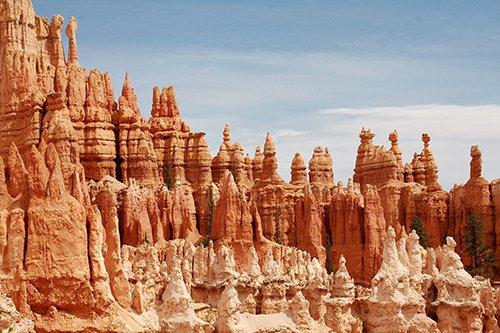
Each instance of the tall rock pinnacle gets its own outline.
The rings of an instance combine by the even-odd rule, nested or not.
[[[36,16],[30,0],[0,0],[0,277],[0,330],[10,328],[17,332],[58,332],[81,331],[104,332],[214,332],[284,331],[289,332],[433,332],[441,331],[496,332],[499,295],[487,278],[473,277],[463,269],[472,263],[464,238],[471,213],[483,221],[485,245],[500,258],[500,180],[490,182],[483,177],[481,152],[476,145],[471,148],[470,180],[448,192],[440,187],[437,176],[438,169],[428,134],[422,134],[423,150],[405,162],[395,130],[388,135],[390,149],[374,143],[375,134],[365,128],[361,129],[353,177],[344,188],[341,182],[334,184],[333,159],[327,147],[316,146],[308,165],[298,152],[292,160],[290,183],[283,180],[278,172],[277,149],[268,132],[263,149],[256,147],[254,159],[247,154],[243,145],[234,141],[241,133],[224,124],[219,151],[213,160],[204,132],[194,132],[181,117],[174,87],[153,88],[150,119],[142,117],[130,78],[126,73],[118,100],[109,74],[95,69],[88,71],[80,66],[77,41],[78,22],[71,16],[62,37],[63,17],[55,14],[52,19]],[[415,231],[409,232],[418,217],[428,233],[430,246],[424,250]],[[65,37],[69,46],[66,59],[63,46]],[[330,273],[338,261],[336,275]]]
[[[68,58],[68,65],[70,66],[74,65],[75,66],[79,66],[78,55],[78,48],[77,43],[76,34],[78,27],[77,20],[73,17],[71,17],[65,31],[66,35],[68,38],[69,45]]]
[[[267,133],[264,146],[264,157],[263,162],[262,181],[279,182],[283,181],[279,175],[277,171],[278,167],[278,162],[276,156],[276,151],[275,146],[270,133]]]

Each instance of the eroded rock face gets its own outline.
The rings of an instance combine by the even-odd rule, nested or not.
[[[171,278],[162,295],[162,303],[159,310],[161,319],[160,325],[162,332],[213,332],[213,327],[208,323],[197,317],[194,309],[193,302],[184,282],[181,270],[177,267],[172,274]]]
[[[340,183],[333,193],[329,208],[329,215],[330,219],[329,224],[332,242],[331,252],[333,258],[338,258],[343,254],[349,254],[352,259],[346,263],[356,280],[367,285],[379,267],[381,261],[382,241],[382,237],[386,229],[386,224],[379,196],[376,188],[372,185],[366,185],[362,193],[356,183],[349,182],[348,186],[345,190]]]
[[[160,183],[159,169],[148,124],[141,116],[137,103],[137,97],[134,90],[131,85],[128,75],[126,75],[119,101],[119,107],[117,120],[119,129],[119,166],[121,174],[121,178],[124,182],[128,182],[132,179],[148,184],[156,184]]]
[[[474,213],[485,222],[486,242],[499,256],[500,181],[489,182],[482,177],[481,150],[472,146],[470,180],[446,193],[439,184],[436,159],[430,148],[430,135],[422,134],[423,149],[405,164],[396,131],[389,134],[390,149],[373,144],[374,133],[362,128],[353,179],[345,186],[333,183],[333,160],[328,148],[316,147],[307,166],[299,153],[292,160],[290,183],[278,175],[277,150],[269,133],[261,150],[258,146],[252,159],[241,144],[232,141],[228,125],[224,128],[222,145],[213,160],[203,132],[193,132],[182,118],[174,87],[153,88],[151,116],[147,121],[141,114],[131,82],[127,74],[117,102],[109,74],[95,70],[87,71],[80,66],[77,38],[78,22],[71,17],[66,25],[67,57],[63,45],[64,18],[56,14],[51,20],[36,16],[29,0],[5,0],[0,2],[0,304],[4,310],[0,320],[0,329],[12,326],[19,331],[179,332],[329,332],[450,332],[455,331],[494,332],[497,327],[498,293],[485,278],[471,277],[464,269],[459,253],[468,265],[462,238],[468,213]],[[410,225],[415,217],[421,218],[433,248],[423,249]],[[338,263],[335,274],[327,271]]]
[[[394,151],[385,149],[384,146],[377,146],[373,144],[373,139],[375,134],[370,131],[363,128],[359,135],[361,142],[358,148],[353,180],[361,185],[368,184],[380,185],[389,180],[398,180],[398,160],[394,153]]]
[[[498,216],[494,213],[499,208],[491,201],[497,198],[496,193],[491,193],[499,186],[495,186],[495,181],[490,184],[481,174],[482,168],[482,153],[478,146],[472,146],[470,153],[471,157],[470,170],[470,178],[466,184],[454,187],[450,193],[450,222],[448,226],[448,232],[451,234],[464,234],[466,226],[468,215],[472,213],[479,217],[483,221],[485,237],[484,241],[491,246],[493,251],[498,251],[498,242],[496,238],[498,226]],[[465,246],[462,238],[457,238],[457,251],[464,257],[466,265],[470,263],[470,259],[465,252]]]
[[[86,221],[86,211],[83,205],[66,191],[59,158],[54,146],[49,144],[44,156],[34,147],[30,150],[28,160],[28,184],[30,197],[27,209],[28,224],[27,231],[25,267],[29,284],[28,292],[29,302],[32,308],[43,311],[52,306],[68,310],[93,303],[89,281],[90,269],[88,259],[88,251]]]
[[[321,213],[321,208],[320,206],[314,197],[309,186],[306,186],[304,192],[304,199],[296,203],[296,209],[297,223],[296,227],[297,237],[297,247],[308,252],[318,260],[323,267],[326,261],[326,251],[322,244],[323,224]]]
[[[313,155],[309,163],[309,181],[313,184],[317,183],[324,184],[333,184],[333,162],[331,157],[327,148],[319,147],[315,147]]]
[[[212,171],[213,181],[220,184],[222,182],[225,172],[229,171],[232,173],[236,183],[240,188],[244,188],[246,190],[250,189],[253,185],[253,174],[252,170],[253,166],[253,160],[247,155],[245,156],[244,148],[240,143],[236,142],[235,143],[231,142],[230,131],[229,127],[226,123],[223,133],[223,142],[220,147],[217,155],[212,159]]]
[[[498,324],[496,319],[492,317],[492,313],[488,311],[491,306],[491,296],[485,296],[493,292],[488,282],[483,279],[473,278],[466,272],[459,256],[455,251],[456,243],[453,238],[447,237],[447,244],[443,245],[440,254],[440,268],[439,273],[435,275],[434,282],[437,288],[437,297],[434,304],[437,308],[436,312],[438,317],[438,327],[442,332],[463,331],[472,332],[493,331],[498,329]]]

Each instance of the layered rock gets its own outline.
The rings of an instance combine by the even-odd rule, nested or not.
[[[471,159],[470,166],[470,177],[466,184],[454,187],[450,192],[450,220],[448,226],[448,233],[454,235],[464,235],[469,214],[473,214],[480,218],[484,226],[484,237],[483,241],[490,246],[493,251],[498,251],[498,222],[498,215],[495,214],[498,209],[496,204],[493,200],[497,199],[497,195],[498,191],[491,193],[499,186],[495,186],[495,181],[491,185],[482,175],[482,153],[478,146],[472,146],[470,152]],[[457,250],[465,259],[466,264],[470,264],[470,259],[465,252],[465,246],[463,238],[457,238]]]
[[[289,245],[296,245],[296,239],[294,203],[296,198],[296,194],[301,188],[285,182],[280,176],[277,171],[278,166],[277,162],[275,145],[269,132],[266,137],[262,162],[262,173],[260,178],[257,178],[251,193],[252,200],[256,202],[262,225],[262,230],[264,237],[282,244]]]
[[[253,228],[252,224],[253,220],[249,207],[243,194],[239,192],[238,188],[230,171],[226,170],[223,177],[220,195],[214,214],[211,227],[211,237],[219,242],[218,243],[231,245],[234,247],[238,246],[239,250],[235,249],[236,253],[238,253],[242,256],[246,254],[246,249],[253,244]]]
[[[304,161],[302,157],[299,153],[296,153],[292,161],[291,168],[291,182],[289,182],[293,185],[303,186],[308,183],[307,176],[306,167]]]
[[[348,187],[344,189],[340,183],[333,193],[329,208],[329,223],[330,237],[332,244],[331,250],[332,256],[335,260],[343,254],[349,254],[351,260],[347,261],[347,266],[357,281],[367,284],[378,269],[381,262],[382,240],[382,236],[386,229],[386,222],[384,217],[384,213],[377,190],[374,186],[370,185],[365,186],[362,193],[356,183],[349,182]]]
[[[152,116],[149,120],[150,131],[156,156],[161,178],[168,188],[172,188],[177,181],[189,184],[193,191],[193,195],[196,206],[196,215],[199,222],[199,230],[204,236],[207,232],[207,223],[210,218],[210,204],[213,200],[211,165],[212,160],[204,134],[200,132],[191,132],[189,126],[180,118],[180,110],[177,104],[175,89],[171,87],[167,87],[161,90],[155,86],[153,93]]]
[[[181,117],[174,87],[154,88],[150,120],[143,119],[128,75],[116,103],[110,76],[97,70],[86,71],[79,65],[76,19],[70,18],[65,30],[69,47],[66,58],[61,31],[65,19],[56,14],[51,20],[35,16],[30,0],[0,2],[0,282],[1,328],[13,325],[23,331],[64,331],[131,332],[190,331],[309,332],[383,332],[450,331],[495,332],[498,294],[483,277],[470,277],[455,250],[468,262],[463,241],[467,216],[472,212],[485,223],[485,242],[499,255],[500,182],[489,182],[482,177],[481,150],[472,146],[470,180],[447,193],[439,186],[436,160],[430,148],[430,135],[422,134],[423,150],[405,165],[396,130],[389,134],[390,149],[374,145],[372,131],[362,129],[353,178],[346,186],[333,184],[333,160],[327,148],[316,147],[307,168],[299,153],[292,160],[290,184],[278,175],[277,150],[269,133],[262,150],[257,148],[253,159],[246,155],[243,146],[231,141],[229,126],[224,128],[222,146],[212,160],[203,132],[193,132]],[[434,249],[420,247],[417,234],[409,231],[415,216],[421,219]],[[328,274],[338,260],[339,266],[335,274]]]
[[[117,119],[119,134],[119,138],[118,167],[120,170],[119,178],[128,183],[130,179],[134,179],[142,183],[151,184],[156,184],[160,183],[160,179],[158,166],[151,136],[149,132],[149,127],[147,122],[142,117],[137,102],[137,98],[134,90],[131,85],[128,75],[126,75],[119,101],[119,107]]]
[[[10,142],[14,142],[23,154],[32,145],[37,145],[39,141],[45,102],[50,93],[58,93],[67,107],[77,135],[72,138],[78,141],[81,151],[82,162],[86,168],[88,178],[97,179],[107,174],[114,175],[115,143],[112,120],[116,107],[114,100],[110,77],[95,70],[88,73],[78,65],[78,54],[76,38],[77,24],[75,18],[71,18],[65,30],[69,40],[69,58],[66,62],[62,42],[61,31],[64,19],[57,14],[50,20],[35,16],[30,1],[12,2],[7,0],[3,6],[0,21],[4,32],[0,34],[2,39],[2,73],[1,77],[2,95],[0,109],[3,133],[0,145],[0,151],[4,154],[8,148]]]
[[[55,67],[50,61],[55,57],[50,55],[47,47],[49,38],[49,26],[53,26],[56,31],[56,22],[49,24],[48,20],[36,17],[30,0],[23,1],[4,1],[0,10],[0,62],[1,66],[0,75],[0,120],[2,124],[0,144],[2,156],[8,151],[9,144],[13,142],[23,151],[27,149],[32,145],[37,144],[39,139],[38,134],[40,130],[40,121],[45,89],[38,86],[38,79],[48,85],[47,90],[53,88],[53,81],[46,79],[47,76],[53,78],[55,74]],[[38,66],[41,62],[45,66]]]
[[[247,190],[253,186],[253,177],[252,172],[253,164],[253,160],[247,156],[245,154],[243,146],[239,142],[232,143],[231,140],[229,127],[226,123],[223,133],[223,142],[220,147],[217,155],[212,159],[212,171],[213,181],[216,183],[220,183],[224,176],[225,171],[227,170],[231,172],[238,186]]]
[[[317,184],[315,183],[330,185],[328,184],[333,184],[333,161],[331,157],[327,148],[319,147],[315,147],[313,155],[309,163],[309,180],[312,185]]]
[[[304,199],[296,202],[296,223],[297,245],[298,248],[308,252],[314,257],[318,259],[321,265],[325,267],[326,259],[326,251],[322,244],[323,222],[321,212],[321,207],[314,197],[309,186],[306,186],[304,190]]]
[[[87,251],[86,211],[84,206],[68,193],[65,188],[59,157],[53,144],[49,144],[44,157],[36,148],[32,147],[28,156],[28,185],[30,197],[27,209],[28,220],[25,259],[26,278],[29,283],[28,294],[30,306],[36,311],[43,311],[52,306],[68,310],[89,306],[93,303],[89,281],[90,273]]]
[[[359,135],[361,142],[358,148],[357,153],[353,179],[356,182],[362,185],[366,184],[381,185],[390,180],[398,180],[398,160],[393,151],[385,149],[384,146],[377,146],[373,144],[373,139],[375,134],[370,131],[363,128]]]

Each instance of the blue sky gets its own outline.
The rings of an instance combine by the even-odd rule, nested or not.
[[[288,180],[290,162],[295,152],[301,152],[307,162],[315,145],[328,146],[334,158],[336,179],[346,182],[352,174],[360,127],[365,125],[377,133],[376,143],[388,146],[387,134],[395,128],[399,130],[401,147],[408,162],[413,152],[421,150],[420,134],[428,131],[440,170],[440,179],[445,188],[468,179],[469,147],[478,143],[483,150],[484,174],[490,180],[500,174],[500,1],[146,1],[87,1],[33,0],[38,15],[49,16],[58,12],[67,19],[73,15],[79,21],[78,39],[81,63],[88,69],[95,68],[112,73],[116,95],[120,91],[124,73],[128,72],[138,96],[143,115],[149,116],[152,86],[176,86],[181,112],[193,130],[205,131],[213,154],[220,144],[224,122],[231,126],[233,139],[241,142],[252,156],[255,145],[262,144],[267,130],[275,136],[281,173]]]

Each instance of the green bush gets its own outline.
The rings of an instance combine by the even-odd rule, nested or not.
[[[471,264],[465,268],[472,274],[485,276],[488,277],[492,276],[495,265],[495,257],[491,249],[484,241],[484,223],[475,213],[470,212],[467,217],[464,239],[466,253],[471,257]]]
[[[426,248],[430,247],[429,238],[427,231],[424,226],[422,220],[417,216],[415,216],[412,221],[410,228],[416,232],[419,237],[419,242],[422,247],[426,249]]]

